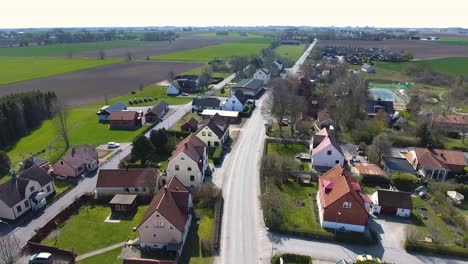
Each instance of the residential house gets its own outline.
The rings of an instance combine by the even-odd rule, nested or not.
[[[263,89],[264,84],[262,80],[254,79],[244,79],[239,82],[233,86],[231,88],[231,93],[235,93],[237,91],[241,91],[245,96],[250,97],[254,97],[258,95]]]
[[[203,110],[202,114],[201,112],[202,118],[203,120],[208,119],[209,119],[215,115],[217,114],[226,120],[227,122],[232,123],[238,123],[242,120],[241,119],[239,112],[235,111],[217,110]]]
[[[112,130],[135,130],[141,127],[142,125],[142,119],[141,114],[135,111],[130,111],[124,110],[126,111],[118,111],[112,112],[109,118],[109,123],[111,131]]]
[[[169,86],[168,85],[167,92],[166,90],[167,95],[179,95],[181,92],[181,88],[179,84],[175,79],[174,82],[173,80]]]
[[[83,145],[79,147],[73,147],[70,153],[67,154],[61,158],[52,166],[53,170],[53,174],[57,176],[70,177],[78,177],[86,173],[94,171],[98,168],[99,162],[98,155],[94,148],[88,145]]]
[[[408,161],[406,158],[402,158],[386,156],[382,158],[382,164],[384,168],[384,170],[388,173],[407,173],[416,175],[416,172],[413,167]]]
[[[259,68],[261,69],[257,69],[255,73],[254,73],[252,78],[255,79],[262,80],[264,85],[268,84],[270,81],[271,75],[269,70],[265,68]]]
[[[204,97],[206,98],[198,97],[196,98],[194,98],[192,102],[192,112],[198,111],[202,111],[206,109],[216,109],[220,110],[221,108],[221,102],[218,98]]]
[[[281,74],[284,70],[284,66],[281,61],[277,60],[273,61],[271,69],[271,76],[276,77],[281,75]]]
[[[166,172],[167,181],[176,176],[186,187],[197,187],[204,181],[205,173],[209,167],[208,164],[207,145],[194,134],[191,134],[179,143],[169,159],[169,160]]]
[[[191,193],[176,177],[172,177],[168,184],[161,188],[154,197],[137,228],[139,235],[139,243],[142,248],[163,249],[176,252],[180,255],[184,246],[191,223],[192,219],[193,206]]]
[[[29,163],[29,166],[35,165],[38,166],[45,171],[48,172],[50,168],[50,162],[46,160],[39,158],[35,157],[31,157],[26,160],[20,163],[21,170],[24,170],[26,163]]]
[[[96,196],[99,198],[111,197],[117,194],[134,194],[142,196],[152,197],[159,188],[160,184],[160,178],[161,174],[159,170],[154,168],[133,168],[131,169],[100,169],[97,177],[96,188]]]
[[[317,170],[321,171],[325,171],[336,166],[337,164],[344,165],[344,155],[340,145],[334,135],[330,133],[326,128],[324,128],[316,133],[311,139],[309,149],[311,157],[311,162],[313,167]]]
[[[375,67],[369,64],[365,64],[361,67],[361,71],[363,72],[370,73],[374,73],[376,72]]]
[[[152,123],[156,122],[161,121],[164,116],[169,110],[169,106],[167,102],[163,101],[160,102],[151,108],[148,108],[147,112],[145,114],[145,123]]]
[[[413,207],[411,193],[407,192],[403,192],[394,190],[388,190],[380,189],[372,194],[372,203],[373,201],[372,209],[372,213],[383,214],[389,214],[396,215],[402,217],[410,217]]]
[[[467,165],[463,152],[454,150],[448,150],[424,148],[409,148],[407,155],[407,159],[418,173],[418,174],[431,180],[444,181],[450,176],[455,176],[453,175],[464,173],[464,169]]]
[[[442,114],[433,114],[432,117],[432,123],[433,125],[437,125],[447,130],[450,130],[457,131],[460,133],[468,133],[468,116],[466,115],[448,115],[444,113]]]
[[[108,105],[104,106],[96,113],[98,117],[99,122],[107,123],[109,120],[110,115],[112,112],[119,111],[127,110],[127,106],[124,103],[120,102],[115,103],[117,104],[112,105]]]
[[[219,114],[215,114],[215,115],[208,119],[204,119],[203,121],[199,123],[199,127],[197,132],[195,133],[197,137],[205,143],[209,147],[222,147],[227,139],[229,138],[229,123],[223,118]]]
[[[25,170],[19,175],[15,175],[9,180],[1,184],[0,185],[0,219],[15,220],[30,210],[38,210],[46,205],[46,198],[55,192],[53,178],[38,166],[34,164],[33,166]]]
[[[236,91],[236,92],[231,94],[231,96],[227,99],[225,104],[224,105],[224,110],[235,111],[242,112],[246,108],[248,100],[246,96],[240,91]]]
[[[182,131],[195,132],[197,130],[198,126],[198,121],[194,118],[192,117],[183,124],[181,125],[181,129]]]
[[[181,93],[182,92],[189,93],[195,93],[199,91],[199,76],[195,75],[180,75],[182,76],[177,76],[177,78],[176,80],[180,88]]]
[[[382,113],[386,113],[390,119],[389,122],[393,117],[395,113],[393,101],[383,101],[383,100],[379,98],[378,100],[367,100],[367,115],[370,119],[371,118],[375,117],[377,114]]]
[[[348,231],[364,232],[368,222],[368,210],[365,203],[369,203],[368,197],[361,193],[361,188],[359,184],[353,180],[349,172],[345,171],[342,165],[338,164],[320,177],[318,185],[317,200],[320,223],[322,227],[327,228],[340,229]]]
[[[328,129],[332,127],[333,125],[333,121],[329,112],[327,108],[325,108],[323,109],[318,111],[317,114],[317,119],[319,126],[322,130],[324,128]]]

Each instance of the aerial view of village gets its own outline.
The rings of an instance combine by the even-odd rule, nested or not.
[[[334,0],[320,3],[297,0],[287,3],[201,0],[195,4],[139,0],[124,6],[109,0],[14,2],[0,4],[4,11],[0,17],[0,264],[310,264],[388,263],[393,264],[468,264],[468,18],[465,4],[451,0],[441,3],[395,0],[387,4],[368,1],[351,3]]]

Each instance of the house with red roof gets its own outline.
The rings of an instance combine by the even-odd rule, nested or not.
[[[175,251],[179,255],[181,253],[188,234],[192,218],[193,206],[191,193],[182,183],[177,177],[173,177],[164,187],[160,189],[154,197],[139,224],[137,228],[139,236],[139,243],[142,248],[159,249],[164,249],[168,251]]]
[[[368,224],[368,211],[372,202],[370,198],[361,192],[360,184],[353,180],[349,172],[345,170],[340,164],[338,164],[319,178],[319,183],[317,195],[317,202],[319,211],[320,225],[325,228],[339,229],[348,231],[363,232]]]
[[[311,162],[313,167],[317,170],[322,171],[326,171],[331,168],[332,168],[337,164],[344,165],[344,155],[340,145],[336,138],[325,128],[323,128],[312,137],[310,143],[310,148]]]
[[[68,177],[78,177],[89,172],[95,171],[98,168],[99,164],[98,154],[92,146],[88,145],[83,145],[81,146],[72,148],[71,152],[61,157],[52,167],[53,171],[52,174],[57,176]]]
[[[123,111],[116,111],[111,113],[109,117],[109,126],[111,130],[135,130],[141,127],[142,125],[142,119],[141,114],[135,111],[129,111],[125,110]]]
[[[166,177],[163,181],[172,179],[170,178],[176,177],[187,187],[197,187],[203,182],[208,166],[207,146],[203,141],[194,134],[191,134],[179,143],[169,159],[168,165],[166,171]]]
[[[160,176],[161,174],[159,170],[154,168],[134,168],[130,169],[100,169],[97,177],[96,188],[96,196],[99,198],[112,196],[118,194],[133,194],[141,196],[146,196],[151,198],[159,188],[160,182]]]
[[[461,133],[468,133],[468,116],[466,115],[449,115],[444,113],[442,114],[433,114],[432,117],[432,125],[436,124],[446,129],[453,130],[457,131]]]
[[[463,152],[454,150],[449,150],[425,148],[416,148],[408,148],[407,159],[408,161],[418,173],[420,175],[436,181],[445,181],[450,176],[463,173],[464,169],[467,165]]]

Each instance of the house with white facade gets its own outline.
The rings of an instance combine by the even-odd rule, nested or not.
[[[156,191],[158,190],[161,183],[160,178],[161,174],[159,170],[154,168],[133,168],[129,169],[100,169],[97,177],[96,190],[95,190],[97,198],[111,197],[117,194],[133,194],[141,196],[153,196]]]
[[[123,103],[122,102],[118,102],[113,105],[108,105],[104,106],[96,113],[98,117],[98,121],[103,123],[107,123],[109,120],[110,114],[113,112],[127,110],[127,106]]]
[[[181,88],[179,84],[175,79],[168,87],[166,92],[168,96],[169,95],[179,95],[181,92]]]
[[[372,209],[372,213],[383,214],[389,214],[398,216],[403,217],[410,217],[413,207],[411,193],[407,192],[403,192],[394,190],[388,190],[380,189],[372,194],[372,203],[373,201]]]
[[[179,181],[177,177],[173,177],[164,187],[160,189],[151,202],[137,229],[139,236],[139,243],[142,248],[157,249],[165,249],[168,251],[174,251],[179,255],[181,254],[191,225],[193,208],[192,197],[190,191]]]
[[[257,69],[255,73],[254,73],[252,78],[262,80],[264,85],[268,84],[270,81],[271,75],[269,70],[265,68],[259,68],[261,69]]]
[[[54,193],[55,190],[53,178],[38,166],[34,164],[33,166],[25,170],[20,175],[15,175],[9,180],[0,185],[0,219],[15,220],[19,218],[22,215],[31,210],[37,210],[44,207],[46,204],[46,198]]]
[[[207,147],[205,143],[194,134],[191,134],[179,143],[169,159],[168,166],[167,165],[165,180],[163,175],[163,180],[170,181],[173,177],[177,177],[179,181],[183,183],[187,187],[197,187],[204,182],[205,173],[208,168],[208,162]]]
[[[229,123],[223,118],[218,114],[216,114],[210,118],[202,120],[199,124],[198,131],[194,134],[201,140],[209,147],[222,147],[227,139],[229,138]]]
[[[231,95],[226,101],[224,105],[224,109],[222,110],[235,111],[242,112],[246,108],[248,100],[241,91],[237,91],[231,94]]]
[[[318,132],[311,138],[309,150],[310,151],[311,159],[312,166],[317,170],[322,171],[326,171],[331,168],[338,164],[343,165],[345,160],[343,152],[339,143],[333,134],[329,133],[329,131],[325,128],[324,128]]]

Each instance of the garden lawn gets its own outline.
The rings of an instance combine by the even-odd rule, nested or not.
[[[183,73],[180,75],[201,75],[202,69],[202,67],[201,67]],[[212,77],[220,77],[225,78],[233,74],[229,72],[212,72]]]
[[[463,143],[461,138],[457,139],[449,138],[444,138],[446,139],[442,141],[443,144],[445,149],[452,149],[464,151],[468,151],[468,138],[465,139]]]
[[[72,185],[65,181],[57,180],[59,179],[54,179],[55,191],[55,197],[57,197],[61,194],[66,191],[70,188],[72,188]]]
[[[449,45],[457,45],[468,46],[468,38],[442,38],[441,40],[435,41],[430,42],[433,43]]]
[[[214,261],[214,257],[210,256],[203,256],[201,248],[201,239],[207,239],[211,236],[213,220],[213,210],[204,208],[196,208],[195,211],[202,217],[197,223],[193,220],[181,257],[181,263],[200,264],[212,264]]]
[[[288,156],[292,158],[294,158],[296,154],[303,152],[307,152],[307,150],[305,146],[300,144],[290,144],[286,146],[282,143],[270,143],[272,142],[268,143],[268,148],[267,150],[268,154],[277,154],[281,156]]]
[[[215,91],[212,95],[212,96],[219,97],[230,97],[231,93],[231,89],[232,85],[228,84],[227,83],[224,87],[224,93],[221,92],[222,89],[219,89]]]
[[[0,84],[7,84],[22,81],[40,78],[86,69],[115,63],[123,61],[122,59],[104,59],[106,60],[83,58],[75,58],[71,59],[65,58],[44,58],[22,57],[0,57]]]
[[[278,56],[287,58],[294,62],[297,61],[304,52],[306,46],[304,45],[279,45],[275,50],[275,52]]]
[[[262,49],[268,47],[268,43],[244,43],[239,42],[235,43],[227,43],[200,48],[170,53],[153,56],[152,55],[151,59],[159,60],[174,61],[196,61],[207,62],[216,59],[228,59],[239,56],[245,56],[258,55]]]
[[[173,125],[170,129],[176,130],[180,131],[181,130],[181,126],[188,120],[191,118],[193,118],[199,121],[201,120],[201,116],[195,113],[190,112],[185,115]]]
[[[459,74],[468,75],[468,57],[453,57],[451,58],[443,58],[427,60],[416,61],[404,62],[400,63],[386,62],[378,62],[377,65],[379,68],[383,68],[389,70],[397,71],[401,71],[405,66],[409,64],[427,66],[431,67],[433,70],[438,71],[445,73],[452,74]]]
[[[122,248],[118,248],[103,253],[101,254],[90,257],[77,262],[77,263],[82,264],[120,264],[122,263],[122,259],[118,258],[122,250]]]
[[[67,55],[70,53],[72,54],[87,51],[116,48],[122,48],[135,46],[143,44],[144,42],[137,40],[114,40],[112,41],[106,41],[83,43],[56,44],[36,46],[15,47],[7,48],[0,48],[0,56],[17,57],[31,57]]]
[[[167,88],[166,86],[161,86],[153,85],[145,87],[141,90],[139,89],[135,90],[135,94],[127,93],[127,94],[115,97],[109,100],[109,103],[112,104],[120,101],[124,103],[128,106],[131,107],[148,106],[152,106],[158,103],[158,101],[166,101],[170,105],[179,105],[186,104],[192,101],[192,98],[182,97],[170,96],[166,94]],[[144,97],[150,97],[154,99],[157,98],[157,100],[150,102],[145,102],[133,105],[129,105],[128,102],[129,100],[138,99],[144,99]],[[102,105],[105,103],[103,101]]]
[[[148,206],[139,206],[132,220],[123,220],[119,223],[104,223],[104,220],[110,215],[111,211],[110,207],[98,205],[94,206],[83,206],[77,215],[74,215],[59,228],[56,246],[67,249],[73,248],[75,252],[79,255],[93,251],[122,242],[136,236],[136,233],[132,232],[132,228],[137,226]],[[41,242],[47,245],[55,245],[55,240],[50,236]]]

